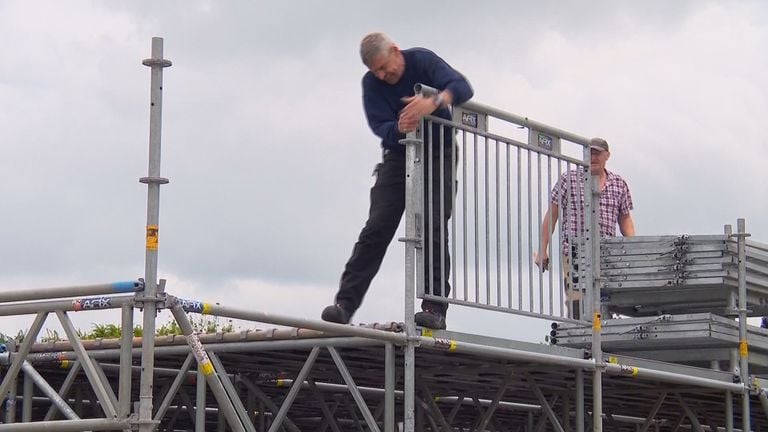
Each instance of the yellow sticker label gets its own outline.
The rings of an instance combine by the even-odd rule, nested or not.
[[[211,304],[207,303],[203,303],[202,314],[210,314],[211,310],[212,309]]]
[[[146,228],[146,250],[158,250],[158,243],[159,227],[156,225],[148,225]]]
[[[283,387],[285,383],[283,379],[277,379],[276,382],[276,387]]]
[[[450,341],[449,352],[455,352],[457,348],[457,342],[454,340],[452,340]]]
[[[62,369],[66,369],[70,367],[70,361],[67,359],[62,359],[60,362],[60,366]]]
[[[422,328],[422,336],[428,337],[432,337],[433,336],[433,332],[432,329],[424,328]]]
[[[639,372],[639,369],[636,367],[632,367],[632,376],[638,376]]]
[[[747,357],[748,355],[748,343],[746,340],[742,340],[739,345],[739,352],[741,357]]]
[[[213,374],[214,370],[212,363],[209,361],[200,364],[200,368],[203,373],[203,374],[207,376]]]
[[[594,313],[593,318],[593,330],[597,332],[600,332],[602,328],[601,315],[600,313]]]
[[[614,364],[618,364],[618,358],[614,356],[609,356],[608,359],[608,363]]]

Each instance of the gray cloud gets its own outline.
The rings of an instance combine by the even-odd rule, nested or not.
[[[634,194],[639,233],[710,233],[742,216],[756,239],[768,240],[766,188],[760,178],[768,149],[762,125],[768,111],[767,57],[756,48],[768,43],[768,10],[762,2],[593,2],[588,9],[555,2],[394,2],[386,5],[348,1],[291,3],[259,2],[197,2],[77,3],[73,4],[5,2],[0,7],[0,95],[7,109],[0,111],[0,172],[4,222],[0,228],[0,287],[12,287],[24,280],[54,284],[57,280],[90,282],[137,277],[143,270],[146,187],[136,180],[146,174],[148,125],[149,69],[140,64],[149,54],[151,36],[164,36],[166,56],[175,63],[165,74],[162,174],[172,180],[161,192],[160,269],[178,283],[177,290],[223,296],[236,280],[243,292],[290,293],[290,286],[322,292],[300,311],[309,314],[331,300],[342,266],[365,219],[371,170],[379,157],[378,143],[366,126],[360,103],[360,78],[365,70],[357,56],[359,37],[371,30],[387,30],[403,47],[418,45],[432,48],[471,79],[478,100],[585,135],[604,135],[614,148],[610,166],[627,178]],[[395,242],[359,316],[361,320],[401,317],[402,245]]]

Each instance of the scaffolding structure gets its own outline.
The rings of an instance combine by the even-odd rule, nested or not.
[[[342,325],[202,302],[172,295],[158,276],[159,191],[167,181],[160,172],[163,69],[172,65],[163,55],[163,40],[152,38],[152,57],[142,62],[151,68],[149,170],[140,181],[148,185],[145,274],[142,279],[126,282],[0,293],[0,316],[35,315],[23,341],[8,343],[0,357],[2,410],[0,431],[160,430],[307,431],[585,431],[768,430],[768,395],[758,374],[768,370],[768,332],[747,326],[746,317],[765,312],[768,295],[768,246],[748,241],[744,220],[738,220],[737,232],[716,236],[599,240],[597,221],[599,194],[596,180],[589,172],[589,139],[472,101],[456,109],[454,122],[428,117],[426,128],[414,131],[403,142],[407,149],[405,261],[406,291],[403,321],[358,326]],[[582,171],[585,194],[584,234],[579,250],[580,318],[576,320],[564,310],[563,263],[556,252],[559,236],[549,244],[550,273],[538,271],[531,252],[540,245],[538,224],[551,199],[552,181],[570,170]],[[423,206],[432,182],[424,176],[424,145],[442,144],[446,136],[454,136],[464,159],[450,161],[460,171],[453,195],[460,202],[446,230],[451,240],[452,294],[439,295],[444,287],[425,287],[424,273],[438,257],[424,255],[424,222],[435,209]],[[416,327],[413,320],[415,297],[482,309],[553,320],[552,344],[540,344]],[[119,309],[123,330],[132,328],[136,309],[143,313],[143,339],[124,330],[121,339],[82,341],[69,316],[104,309]],[[187,314],[200,314],[278,325],[286,328],[208,334],[196,334]],[[157,311],[169,309],[184,335],[154,337]],[[67,341],[41,343],[36,338],[50,315],[55,315],[67,334]],[[493,131],[493,123],[520,126],[526,135],[521,139]],[[428,95],[435,90],[419,85],[415,92]],[[631,318],[604,319],[615,312]],[[434,136],[433,125],[444,131]]]

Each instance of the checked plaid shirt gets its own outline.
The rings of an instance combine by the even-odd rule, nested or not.
[[[560,207],[561,214],[562,240],[564,248],[568,243],[569,239],[582,235],[584,231],[584,219],[585,209],[584,205],[585,189],[583,179],[583,174],[576,170],[571,170],[561,176],[555,185],[552,192],[551,201]],[[600,196],[600,216],[599,221],[601,237],[615,237],[619,216],[629,213],[633,208],[632,198],[626,182],[619,175],[606,170],[606,182]]]

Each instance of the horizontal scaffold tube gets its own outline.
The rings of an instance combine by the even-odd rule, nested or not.
[[[5,316],[31,314],[35,314],[41,312],[51,312],[56,310],[69,311],[82,311],[121,308],[123,304],[132,304],[134,300],[134,295],[124,296],[112,296],[105,295],[101,296],[76,298],[69,300],[56,300],[6,304],[0,304],[0,316]]]
[[[15,432],[32,432],[43,431],[72,432],[88,430],[93,431],[130,429],[130,424],[126,421],[122,421],[103,419],[83,419],[79,420],[44,421],[40,422],[0,424],[0,431]]]
[[[223,317],[261,322],[294,327],[316,329],[333,335],[346,336],[354,336],[390,342],[400,345],[406,344],[407,337],[405,334],[327,322],[318,320],[312,320],[292,317],[244,309],[240,309],[207,303],[202,303],[204,311],[208,314]],[[177,299],[169,297],[170,302]]]
[[[52,299],[57,298],[124,293],[128,293],[143,290],[144,286],[143,281],[129,281],[90,285],[35,289],[29,289],[10,291],[0,293],[0,303],[34,300]]]
[[[590,146],[590,140],[586,138],[549,125],[532,120],[528,118],[504,111],[484,104],[471,101],[468,101],[460,106],[467,110],[488,115],[495,118],[506,121],[538,131],[554,135],[572,142],[586,146]]]

